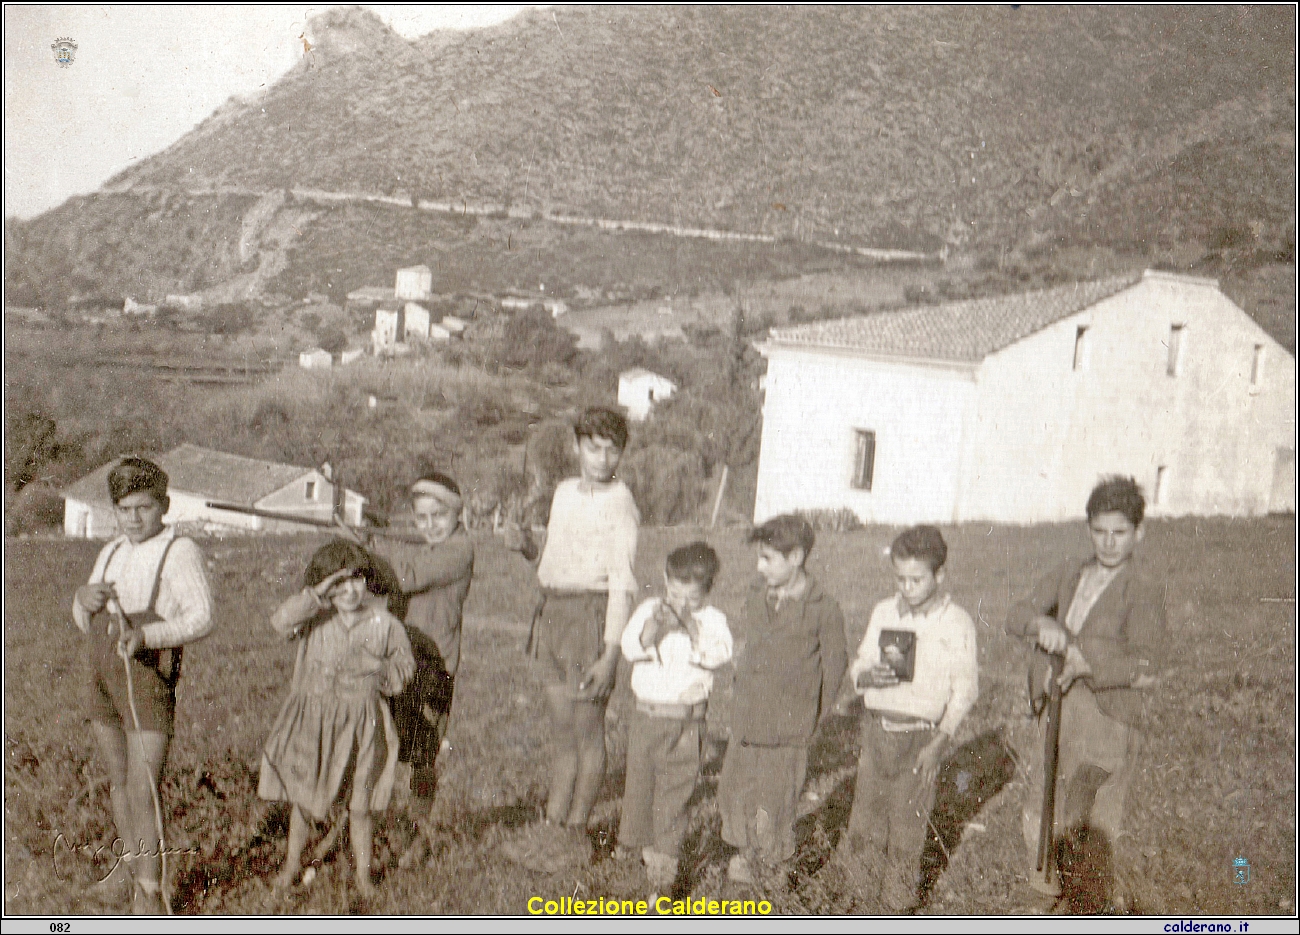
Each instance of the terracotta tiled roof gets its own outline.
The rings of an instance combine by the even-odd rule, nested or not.
[[[879,355],[938,360],[977,361],[1053,323],[1093,305],[1135,284],[1142,277],[1138,274],[1096,281],[1084,282],[1019,294],[975,299],[772,329],[768,340],[771,345],[856,350]]]
[[[152,459],[169,475],[169,486],[171,490],[201,495],[213,499],[249,506],[309,473],[312,469],[253,459],[186,444],[182,445]],[[115,461],[104,465],[64,490],[64,497],[85,502],[108,504],[107,476]]]

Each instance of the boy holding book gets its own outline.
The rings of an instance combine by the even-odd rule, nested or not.
[[[948,549],[938,529],[921,525],[902,532],[889,549],[898,593],[876,604],[849,674],[866,707],[855,795],[847,831],[849,851],[869,854],[869,867],[878,882],[880,900],[887,911],[900,913],[914,904],[920,881],[920,862],[941,759],[978,695],[976,637],[972,618],[941,589]]]

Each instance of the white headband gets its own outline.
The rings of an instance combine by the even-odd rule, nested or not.
[[[448,506],[456,512],[460,512],[463,506],[463,501],[461,496],[443,485],[433,481],[423,479],[414,483],[410,488],[412,495],[417,497],[421,496],[430,497]]]

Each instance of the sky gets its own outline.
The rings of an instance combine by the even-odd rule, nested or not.
[[[130,164],[175,142],[233,95],[246,95],[273,83],[299,60],[306,20],[333,5],[284,5],[245,6],[5,5],[4,10],[4,216],[32,217],[77,194],[90,193]],[[523,6],[451,5],[366,5],[401,35],[412,38],[440,28],[464,29],[494,25],[517,14]],[[77,43],[72,64],[61,68],[51,45],[64,37]]]

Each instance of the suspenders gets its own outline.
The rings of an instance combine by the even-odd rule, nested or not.
[[[183,646],[164,649],[141,648],[134,657],[144,665],[156,669],[164,680],[174,689],[180,676]],[[173,538],[166,545],[155,572],[150,598],[146,610],[128,616],[134,626],[163,619],[157,614],[156,605],[159,594],[162,574],[171,548],[177,539]],[[113,547],[106,559],[100,575],[100,583],[104,582],[111,562],[121,544],[119,541]],[[110,616],[108,627],[110,637],[113,624]]]

